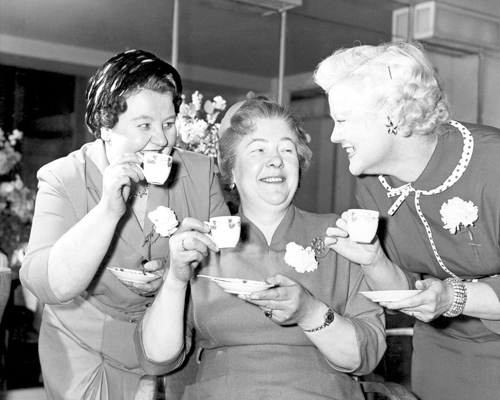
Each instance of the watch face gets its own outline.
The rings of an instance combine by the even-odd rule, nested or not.
[[[325,323],[329,325],[334,319],[334,314],[333,310],[329,309],[325,315]]]

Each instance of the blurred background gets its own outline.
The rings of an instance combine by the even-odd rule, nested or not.
[[[297,195],[296,205],[311,212],[342,212],[354,205],[354,181],[347,168],[348,162],[345,152],[328,140],[334,123],[330,119],[326,97],[312,81],[312,74],[317,64],[336,49],[361,44],[376,44],[392,40],[420,40],[443,79],[457,120],[500,127],[500,0],[443,0],[429,1],[407,0],[6,0],[0,0],[0,157],[0,223],[0,250],[7,254],[13,272],[11,293],[2,324],[2,352],[0,356],[1,390],[41,385],[36,353],[38,305],[23,294],[15,273],[23,254],[18,252],[29,235],[30,217],[36,185],[36,172],[41,166],[74,150],[93,139],[84,126],[84,94],[88,79],[96,69],[116,53],[137,48],[153,52],[177,67],[183,79],[187,103],[196,91],[207,101],[220,95],[229,105],[237,101],[255,95],[267,95],[296,110],[300,115],[311,138],[310,146],[314,154],[314,162]],[[407,365],[403,365],[400,379],[404,379]]]

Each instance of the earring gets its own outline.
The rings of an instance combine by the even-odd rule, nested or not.
[[[232,191],[235,187],[235,184],[233,180],[229,186],[229,187]]]
[[[388,124],[384,125],[388,128],[388,134],[390,134],[397,135],[397,131],[398,127],[397,125],[396,127],[388,115],[387,120],[388,118]]]

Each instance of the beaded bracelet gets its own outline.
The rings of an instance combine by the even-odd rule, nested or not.
[[[466,304],[467,298],[467,290],[465,285],[460,279],[456,278],[448,278],[443,281],[446,283],[450,283],[453,287],[454,293],[453,302],[446,312],[442,316],[449,317],[455,317],[463,313]]]

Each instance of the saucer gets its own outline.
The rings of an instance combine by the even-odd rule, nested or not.
[[[125,281],[136,283],[147,283],[160,278],[160,276],[147,272],[141,272],[143,271],[121,268],[114,268],[108,267],[107,269],[112,273],[119,279]]]
[[[386,302],[399,301],[413,296],[421,292],[421,290],[388,290],[386,291],[363,291],[358,293],[363,295],[369,299],[374,302]]]
[[[267,284],[266,282],[260,281],[242,279],[234,278],[220,278],[203,275],[198,275],[198,277],[206,278],[211,280],[220,286],[225,292],[233,294],[250,294],[254,292],[262,291],[274,287],[274,285]]]

